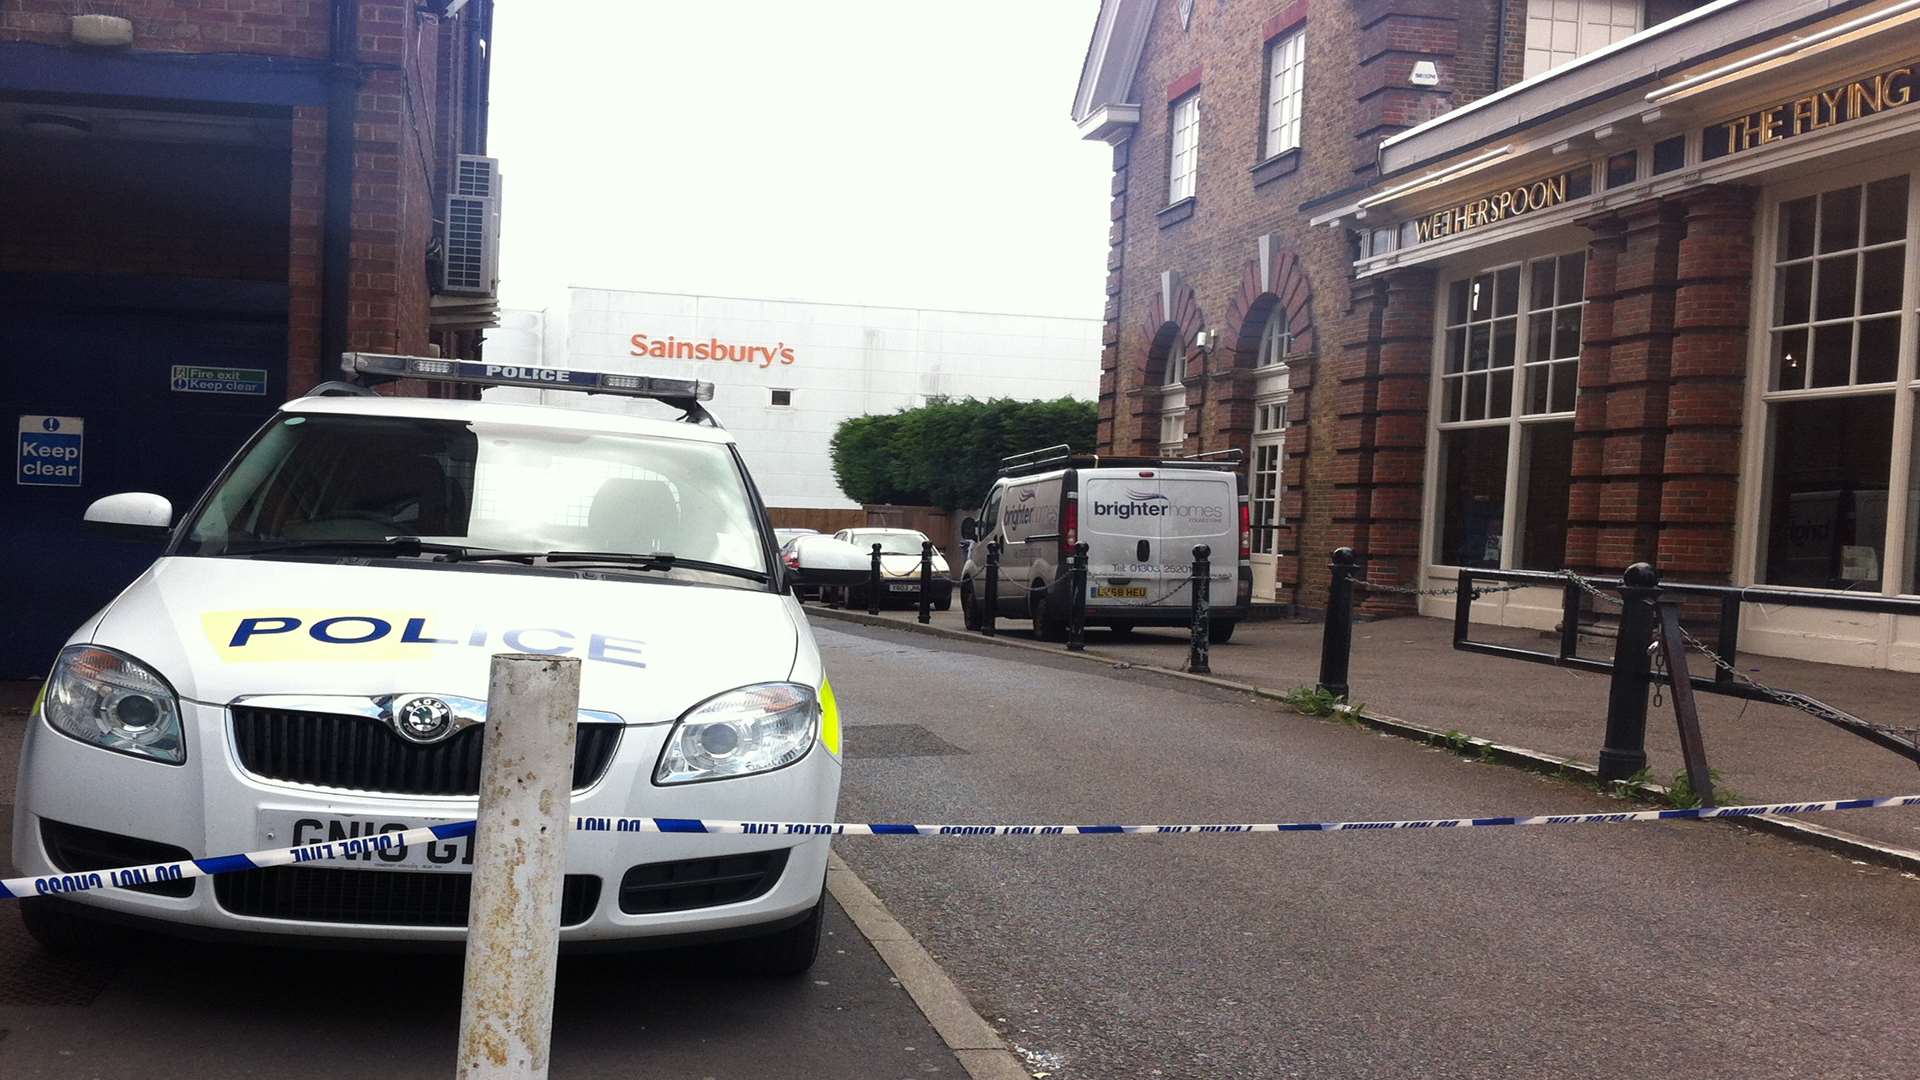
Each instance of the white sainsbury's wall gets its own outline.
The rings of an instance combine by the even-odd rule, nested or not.
[[[488,332],[485,356],[490,363],[532,363],[706,380],[716,385],[709,411],[733,434],[769,507],[856,508],[834,482],[828,443],[841,420],[917,406],[934,397],[1094,400],[1097,396],[1101,323],[1092,319],[880,307],[575,288],[564,328],[535,312],[502,313],[510,333]],[[655,414],[660,406],[623,398],[504,388],[485,392],[490,400],[535,400],[587,408]],[[790,390],[792,406],[771,405],[774,389]],[[555,356],[554,342],[564,333],[565,355]],[[545,337],[544,357],[529,346]],[[542,322],[544,335],[528,323]]]

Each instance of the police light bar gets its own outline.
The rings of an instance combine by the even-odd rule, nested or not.
[[[660,399],[683,402],[712,400],[715,385],[702,381],[589,370],[494,364],[439,358],[350,352],[342,355],[341,370],[366,382],[380,382],[404,378],[498,386],[520,386]]]

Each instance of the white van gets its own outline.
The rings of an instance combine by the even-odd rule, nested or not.
[[[1051,639],[1063,634],[1070,608],[1069,558],[1077,541],[1089,544],[1086,622],[1124,632],[1142,625],[1187,625],[1190,620],[1193,546],[1210,546],[1211,640],[1226,643],[1248,610],[1251,592],[1248,505],[1239,451],[1199,458],[1163,459],[1074,455],[1062,445],[1008,458],[966,535],[973,540],[960,582],[962,610],[969,630],[984,622],[987,542],[1002,543],[996,614],[1031,619],[1036,636]]]

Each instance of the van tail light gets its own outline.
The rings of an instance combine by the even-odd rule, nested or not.
[[[1250,559],[1251,552],[1250,537],[1251,532],[1250,515],[1250,508],[1248,502],[1242,500],[1239,505],[1239,559]]]
[[[1077,498],[1071,498],[1066,501],[1062,529],[1062,551],[1064,555],[1071,555],[1078,542],[1078,505]]]

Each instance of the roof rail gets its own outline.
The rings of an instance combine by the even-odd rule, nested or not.
[[[1073,451],[1069,444],[1062,443],[1035,450],[1017,454],[1003,456],[1002,461],[1003,465],[1011,465],[1024,462],[1028,459],[1046,457],[1069,456]]]
[[[1238,448],[1232,448],[1184,456],[1175,460],[1183,462],[1239,462],[1244,460],[1245,452]]]

